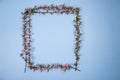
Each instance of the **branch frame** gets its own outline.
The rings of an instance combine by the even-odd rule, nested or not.
[[[23,18],[22,16],[23,21],[22,34],[23,42],[23,46],[22,53],[20,55],[23,59],[25,62],[25,70],[26,72],[26,67],[28,67],[32,70],[36,71],[38,70],[45,71],[45,70],[49,71],[51,69],[61,69],[65,71],[67,70],[74,69],[78,71],[81,71],[78,68],[79,61],[80,57],[79,52],[80,48],[81,38],[80,26],[81,24],[79,12],[80,12],[80,8],[76,7],[78,8],[75,8],[71,6],[65,6],[65,4],[60,5],[56,6],[58,5],[52,5],[54,4],[47,6],[46,5],[42,6],[36,6],[32,8],[26,8],[24,12],[22,12]],[[31,53],[32,49],[31,45],[32,41],[32,35],[31,26],[32,28],[31,21],[31,19],[32,21],[31,16],[35,14],[43,14],[41,15],[50,14],[68,14],[66,15],[72,14],[76,15],[74,20],[73,21],[75,30],[74,34],[75,38],[75,47],[73,53],[74,51],[75,57],[75,62],[72,64],[35,64],[33,63],[31,58],[32,54]]]

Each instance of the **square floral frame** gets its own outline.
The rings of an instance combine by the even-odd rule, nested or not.
[[[51,69],[61,69],[65,71],[68,70],[73,69],[80,71],[78,68],[78,65],[80,57],[79,53],[81,40],[80,38],[81,36],[80,30],[80,26],[81,22],[80,23],[80,18],[79,14],[80,10],[79,8],[75,8],[71,6],[65,6],[64,4],[62,5],[53,5],[45,6],[47,5],[41,6],[36,6],[32,8],[26,8],[24,12],[22,12],[23,18],[23,30],[22,34],[23,40],[23,49],[21,54],[20,55],[24,60],[26,65],[25,66],[25,70],[26,72],[26,67],[29,67],[30,69],[35,71],[38,70],[44,71],[45,70],[49,71]],[[31,57],[32,54],[31,53],[32,48],[31,45],[32,41],[31,38],[32,40],[31,27],[32,27],[31,22],[31,16],[35,14],[52,14],[50,15],[55,14],[72,14],[76,15],[74,21],[73,19],[75,31],[74,33],[75,39],[75,44],[74,42],[75,46],[74,51],[73,51],[75,55],[75,62],[72,64],[33,64]]]

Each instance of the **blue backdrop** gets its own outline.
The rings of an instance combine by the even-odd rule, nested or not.
[[[120,80],[120,35],[119,37],[120,31],[120,1],[118,0],[0,0],[0,80]],[[69,6],[70,5],[76,7],[80,7],[81,9],[81,13],[80,13],[82,20],[83,24],[82,25],[82,34],[83,32],[82,41],[82,47],[80,53],[81,56],[79,68],[81,69],[81,72],[76,72],[73,70],[65,72],[64,72],[60,70],[53,70],[49,72],[39,72],[41,71],[34,72],[29,70],[28,69],[26,73],[24,73],[24,62],[19,55],[20,55],[22,48],[22,39],[21,35],[22,29],[22,17],[21,12],[23,12],[25,8],[30,7],[32,7],[36,5],[48,5],[53,4],[58,5],[64,3]],[[73,15],[52,15],[54,16],[46,15],[43,16],[39,15],[34,15],[36,16],[32,16],[33,33],[34,47],[34,59],[35,63],[70,63],[74,62],[73,45],[74,39],[73,32],[74,30],[72,20],[73,20],[75,16]]]

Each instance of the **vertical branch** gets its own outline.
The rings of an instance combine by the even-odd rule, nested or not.
[[[74,21],[75,23],[74,28],[75,26],[75,41],[76,39],[75,46],[75,51],[76,61],[74,65],[75,65],[75,70],[79,69],[78,68],[78,64],[80,57],[79,57],[80,43],[80,35],[81,37],[80,28],[80,19],[79,12],[79,8],[76,8],[76,17]]]
[[[31,53],[30,55],[32,49],[31,46],[31,35],[32,37],[31,30],[31,17],[30,19],[31,15],[29,15],[28,19],[29,17],[28,22],[28,27],[29,25],[28,30],[28,65],[31,66],[31,62],[30,57]]]
[[[25,67],[24,72],[26,72],[26,68],[27,64],[26,62],[27,58],[26,53],[27,48],[26,44],[27,40],[26,35],[27,37],[27,32],[26,31],[27,27],[26,23],[27,25],[26,18],[27,18],[25,13],[21,13],[24,15],[23,18],[23,23],[24,21],[23,26],[23,31],[22,35],[23,39],[23,53],[21,55],[23,56],[24,53],[25,57],[22,58],[25,60]]]

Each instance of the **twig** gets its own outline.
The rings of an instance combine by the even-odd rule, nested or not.
[[[75,68],[71,66],[71,68],[72,68],[78,71],[82,71],[77,68]]]

